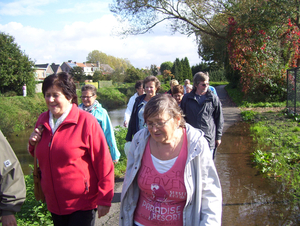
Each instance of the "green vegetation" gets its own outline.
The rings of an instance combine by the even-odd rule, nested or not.
[[[300,193],[299,189],[300,185],[300,152],[300,119],[299,115],[293,114],[288,114],[286,110],[276,112],[272,111],[273,107],[284,107],[286,102],[278,102],[254,103],[249,97],[247,101],[243,100],[243,96],[240,91],[226,87],[227,92],[235,103],[241,108],[251,107],[251,110],[242,111],[242,116],[243,120],[251,122],[250,130],[255,142],[255,150],[253,154],[253,162],[259,171],[265,176],[282,182],[286,187],[286,193],[295,197],[295,201],[300,204],[299,199]],[[258,108],[267,108],[269,111],[262,112],[258,112]]]
[[[299,119],[297,122],[295,117],[291,117],[283,112],[277,113],[270,113],[257,114],[257,122],[252,125],[250,129],[254,140],[257,143],[256,150],[253,154],[253,161],[261,172],[268,177],[273,178],[282,182],[287,186],[288,193],[293,194],[299,203],[300,190],[299,192],[300,182],[300,176],[299,172],[300,168],[300,126]]]
[[[47,107],[44,98],[42,94],[37,94],[32,97],[14,96],[16,97],[4,97],[0,98],[0,128],[3,133],[6,134],[13,132],[20,131],[34,126],[39,115],[43,112],[47,110]]]

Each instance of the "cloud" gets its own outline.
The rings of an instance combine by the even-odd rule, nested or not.
[[[43,10],[42,10],[37,7],[41,6],[46,5],[50,3],[56,2],[58,0],[19,0],[21,1],[17,1],[6,3],[0,3],[0,15],[18,16],[23,15],[40,15],[44,14]]]
[[[107,12],[107,10],[109,2],[103,1],[92,2],[88,2],[84,1],[85,2],[72,4],[70,8],[65,8],[56,10],[57,13],[62,14],[68,13],[83,14],[97,13],[98,12],[100,13]]]
[[[29,26],[23,26],[21,23],[13,22],[3,25],[0,24],[0,30],[15,37],[15,41],[27,55],[38,63],[56,63],[61,64],[65,61],[71,60],[79,62],[84,62],[89,53],[94,50],[98,50],[107,54],[121,58],[127,58],[135,67],[142,68],[149,67],[152,63],[158,66],[165,61],[173,61],[177,58],[181,58],[188,57],[191,66],[200,62],[197,53],[197,47],[194,40],[185,36],[177,34],[168,36],[167,32],[163,33],[159,28],[159,33],[154,32],[151,34],[147,34],[135,36],[129,36],[123,40],[118,36],[111,36],[113,28],[117,26],[118,22],[113,15],[105,15],[98,19],[90,22],[74,22],[65,26],[59,30],[51,30],[39,29]]]

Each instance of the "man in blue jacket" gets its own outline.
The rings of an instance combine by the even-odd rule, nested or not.
[[[221,139],[224,121],[223,116],[221,103],[217,95],[214,95],[209,88],[209,75],[202,72],[199,72],[194,75],[193,84],[193,90],[189,93],[184,96],[181,103],[181,107],[185,116],[186,122],[196,128],[201,129],[205,133],[205,137],[209,144],[212,154],[213,159],[215,155],[215,150],[221,143]]]

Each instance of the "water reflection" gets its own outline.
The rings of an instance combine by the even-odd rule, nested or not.
[[[298,208],[292,206],[288,198],[283,195],[284,188],[281,184],[274,181],[263,178],[251,164],[251,154],[254,150],[252,139],[249,133],[249,126],[247,123],[239,122],[227,130],[222,137],[222,143],[218,150],[215,163],[217,168],[222,186],[223,198],[223,214],[222,225],[299,225],[300,221],[299,217],[295,216],[295,212]]]

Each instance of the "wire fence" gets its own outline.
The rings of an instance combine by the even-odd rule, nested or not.
[[[287,108],[289,112],[289,113],[300,114],[300,67],[296,67],[298,68],[288,69],[287,72]]]

